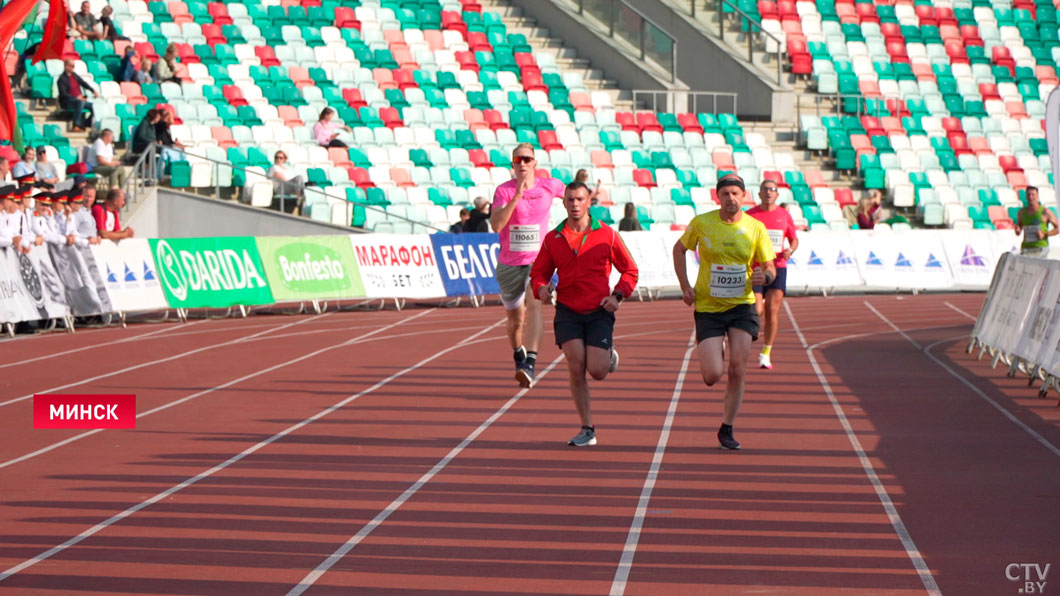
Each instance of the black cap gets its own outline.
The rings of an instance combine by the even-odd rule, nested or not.
[[[0,187],[0,199],[13,198],[12,195],[16,192],[16,187],[13,185],[9,185]]]
[[[54,198],[54,193],[50,192],[40,192],[34,196],[35,201],[47,204],[51,204]]]
[[[718,181],[715,189],[719,191],[723,188],[729,186],[737,186],[742,190],[746,190],[745,185],[742,179],[736,178],[725,178]]]

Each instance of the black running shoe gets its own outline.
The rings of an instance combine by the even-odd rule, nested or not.
[[[515,363],[515,378],[521,388],[531,388],[534,381],[534,364],[524,360],[525,361]]]
[[[729,450],[739,450],[741,447],[740,443],[733,438],[732,427],[726,428],[722,427],[718,432],[718,438],[721,448]]]

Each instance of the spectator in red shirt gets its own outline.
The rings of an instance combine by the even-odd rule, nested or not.
[[[573,182],[565,188],[563,202],[569,216],[560,226],[547,234],[531,269],[530,282],[533,293],[541,302],[550,302],[555,291],[557,302],[554,324],[555,337],[567,360],[570,377],[570,391],[582,423],[581,432],[568,442],[573,446],[590,446],[596,444],[595,428],[592,421],[586,371],[595,379],[602,380],[618,367],[618,354],[613,345],[614,314],[623,299],[629,296],[635,288],[639,272],[636,264],[615,230],[589,216],[591,190],[583,182]],[[622,275],[612,292],[609,280],[613,265]],[[554,289],[549,282],[558,269],[559,285]]]
[[[123,239],[134,237],[134,230],[130,227],[122,228],[120,221],[120,211],[125,203],[125,195],[123,190],[115,188],[110,190],[102,203],[97,203],[91,207],[92,215],[95,220],[98,234],[102,239],[111,240],[117,242]]]

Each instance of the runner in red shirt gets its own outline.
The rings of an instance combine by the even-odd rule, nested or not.
[[[630,295],[635,287],[639,273],[636,264],[615,230],[591,217],[589,213],[591,191],[583,182],[572,182],[564,190],[564,204],[569,217],[559,226],[546,234],[530,274],[530,283],[533,294],[543,303],[552,301],[553,287],[548,283],[558,269],[559,281],[555,289],[557,301],[554,325],[556,342],[564,352],[570,375],[570,391],[582,423],[581,431],[568,442],[573,446],[590,446],[596,444],[595,428],[592,421],[589,392],[586,373],[601,381],[618,367],[618,354],[613,345],[614,314],[622,300]],[[613,265],[622,275],[612,292],[609,281]]]
[[[764,224],[768,232],[777,258],[775,259],[776,277],[772,283],[766,286],[754,286],[757,312],[763,321],[764,345],[759,357],[759,367],[772,370],[771,349],[777,335],[779,310],[786,291],[786,261],[799,245],[793,220],[788,210],[777,205],[778,187],[775,181],[767,180],[762,182],[759,193],[761,204],[748,210],[747,213]]]

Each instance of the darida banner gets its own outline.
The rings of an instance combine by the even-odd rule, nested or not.
[[[218,238],[164,239],[150,239],[151,251],[155,261],[157,273],[168,303],[172,308],[194,308],[270,304],[274,301],[255,240],[251,237],[223,237]]]
[[[494,233],[465,233],[463,234],[435,234],[430,237],[438,259],[438,267],[447,296],[487,295],[500,293],[495,274],[500,249],[499,236]]]
[[[278,301],[293,301],[319,299],[362,298],[366,295],[359,268],[348,236],[336,236],[290,237],[263,237],[257,239],[257,244],[274,299]]]

